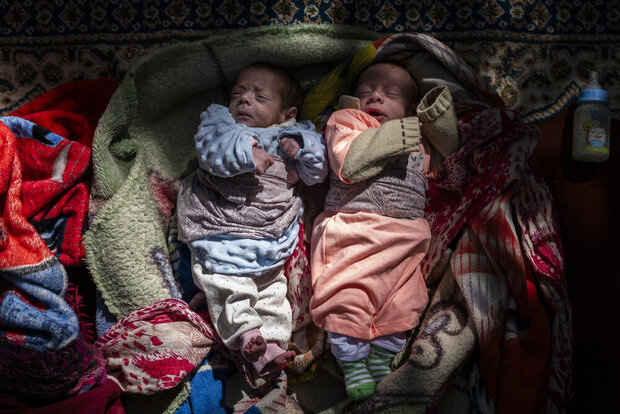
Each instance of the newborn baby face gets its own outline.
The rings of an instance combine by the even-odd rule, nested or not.
[[[415,89],[415,84],[409,73],[403,68],[394,64],[380,63],[371,66],[364,71],[359,79],[355,94],[360,100],[361,110],[374,117],[378,122],[382,124],[390,120],[402,118],[412,114],[413,102],[413,96]]]
[[[236,122],[243,124],[249,127],[268,127],[274,124],[283,123],[286,119],[286,114],[283,108],[281,91],[284,86],[282,80],[275,74],[267,69],[259,68],[249,68],[238,75],[236,83],[231,92],[229,110]]]

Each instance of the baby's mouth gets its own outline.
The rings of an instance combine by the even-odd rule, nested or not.
[[[384,118],[384,114],[381,110],[374,108],[369,108],[365,110],[365,112],[373,117],[378,120],[380,120]]]

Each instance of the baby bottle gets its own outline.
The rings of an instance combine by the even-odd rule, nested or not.
[[[609,108],[608,93],[602,89],[598,81],[598,74],[595,70],[589,73],[589,81],[585,89],[580,92],[577,101],[577,107],[574,114],[573,133],[572,156],[575,160],[585,162],[599,162],[606,161],[609,157],[609,145],[611,121],[611,112]]]

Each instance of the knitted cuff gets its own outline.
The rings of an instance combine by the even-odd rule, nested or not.
[[[453,101],[450,93],[448,87],[444,86],[439,86],[430,90],[421,100],[417,107],[416,111],[419,118],[420,122],[425,123],[434,122],[440,117],[444,116],[453,106]]]
[[[394,147],[399,149],[395,154],[400,154],[412,152],[420,150],[420,125],[417,117],[406,117],[406,118],[391,120],[382,125],[381,129],[385,130],[385,136],[392,137],[391,141],[395,144]],[[399,138],[399,143],[394,141]]]
[[[418,106],[416,111],[422,125],[421,129],[423,135],[430,143],[443,157],[447,157],[458,150],[460,143],[458,129],[458,121],[450,92],[446,86],[440,86],[430,90],[422,99]]]
[[[379,173],[384,167],[391,157],[401,155],[420,150],[420,143],[419,139],[420,129],[417,117],[407,117],[409,118],[390,120],[383,124],[378,128],[370,128],[359,135],[350,146],[342,166],[340,174],[345,181],[352,183],[365,180]]]

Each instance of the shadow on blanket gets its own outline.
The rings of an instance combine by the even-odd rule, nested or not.
[[[378,34],[345,27],[301,26],[286,28],[266,27],[158,49],[137,61],[120,84],[99,121],[92,145],[94,176],[90,197],[90,223],[84,237],[86,263],[103,301],[100,335],[96,345],[107,362],[107,375],[122,389],[127,410],[138,410],[147,400],[154,411],[169,412],[283,411],[288,408],[304,411],[347,411],[372,413],[386,409],[414,412],[445,409],[449,412],[493,411],[564,412],[568,403],[571,380],[571,316],[565,284],[563,257],[553,202],[546,184],[537,173],[532,156],[541,135],[537,128],[520,122],[517,112],[504,108],[495,92],[444,44],[421,34],[401,34],[380,38]],[[302,354],[278,378],[251,378],[238,355],[222,349],[205,313],[192,311],[186,302],[193,289],[182,245],[176,244],[173,215],[178,184],[195,166],[193,135],[201,112],[210,102],[223,103],[236,71],[250,61],[261,59],[287,63],[309,92],[301,115],[321,126],[358,73],[370,62],[389,58],[403,63],[425,91],[438,84],[449,85],[459,113],[462,148],[444,160],[442,175],[430,184],[426,213],[434,236],[423,266],[431,300],[419,327],[411,333],[407,346],[394,362],[395,372],[380,383],[373,398],[354,405],[345,400],[340,374],[326,351],[324,336],[311,324],[307,308],[311,292],[306,243],[303,239],[285,269],[289,282],[289,299],[294,309],[294,334],[291,345]],[[308,209],[305,226],[310,227],[323,188],[303,189]]]

